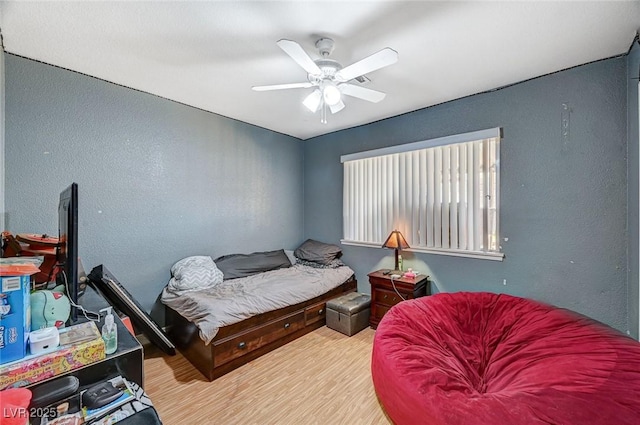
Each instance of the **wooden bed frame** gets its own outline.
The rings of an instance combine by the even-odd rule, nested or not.
[[[258,315],[228,326],[222,327],[209,345],[205,345],[204,341],[200,338],[197,326],[180,315],[171,308],[167,308],[167,319],[170,324],[169,335],[179,350],[207,379],[211,381],[283,345],[325,325],[326,321],[326,301],[356,290],[357,282],[353,274],[349,279],[339,286],[320,296],[304,302]]]

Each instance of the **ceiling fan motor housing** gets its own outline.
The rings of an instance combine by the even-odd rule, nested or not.
[[[315,47],[319,50],[321,57],[325,57],[329,56],[332,52],[334,48],[334,42],[332,39],[328,38],[321,38],[316,41]]]
[[[313,83],[319,83],[325,79],[334,80],[335,74],[343,67],[337,61],[329,59],[319,59],[314,61],[323,73],[321,75],[317,75],[309,74],[308,77],[309,81]]]

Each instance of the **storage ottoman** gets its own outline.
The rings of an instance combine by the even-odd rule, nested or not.
[[[326,305],[327,312],[326,315],[326,323],[328,327],[349,336],[351,336],[367,327],[369,319],[371,298],[369,295],[352,292],[328,301]]]

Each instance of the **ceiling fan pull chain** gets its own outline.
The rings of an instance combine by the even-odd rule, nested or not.
[[[321,121],[319,121],[323,124],[327,124],[327,107],[326,103],[323,102],[322,108],[321,111]]]

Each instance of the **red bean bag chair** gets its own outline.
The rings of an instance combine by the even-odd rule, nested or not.
[[[640,425],[640,343],[605,325],[573,312],[526,299],[505,295],[486,293],[442,293],[433,296],[404,301],[391,309],[380,322],[375,335],[372,357],[372,378],[379,400],[390,419],[396,424],[471,425],[528,425],[543,424],[566,425]]]

